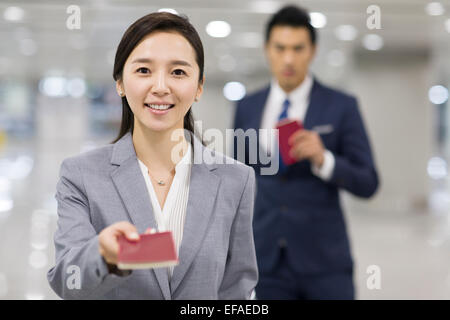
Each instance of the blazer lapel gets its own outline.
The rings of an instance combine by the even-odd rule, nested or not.
[[[214,159],[210,149],[206,149],[194,135],[194,162],[191,169],[190,186],[182,242],[179,251],[179,264],[174,269],[170,284],[172,295],[180,284],[193,261],[201,246],[207,231],[210,220],[212,216],[218,188],[221,179],[212,172],[218,165],[214,163]]]
[[[146,184],[140,168],[132,141],[131,134],[127,134],[114,145],[111,161],[112,165],[118,165],[117,169],[111,173],[111,177],[118,192],[123,201],[133,223],[141,235],[149,227],[157,229],[157,225]],[[157,268],[150,271],[154,272],[164,297],[168,300],[171,299],[167,270],[166,268]]]

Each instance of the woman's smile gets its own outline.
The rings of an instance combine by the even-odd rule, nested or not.
[[[171,108],[172,108],[176,105],[172,104],[164,103],[144,103],[145,108],[146,108],[151,112],[154,114],[160,115],[167,114]]]

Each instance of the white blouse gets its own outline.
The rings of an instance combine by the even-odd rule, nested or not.
[[[141,170],[145,180],[150,197],[155,218],[158,227],[158,231],[172,231],[176,250],[178,255],[180,246],[182,241],[185,218],[188,199],[192,160],[192,152],[190,143],[189,142],[187,152],[175,167],[175,174],[164,204],[164,207],[161,209],[159,202],[148,172],[148,169],[142,161],[138,159]],[[173,273],[173,266],[168,268],[169,280]]]

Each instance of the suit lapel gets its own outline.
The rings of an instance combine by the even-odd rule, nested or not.
[[[133,144],[131,135],[127,134],[114,145],[111,161],[112,165],[120,165],[111,174],[112,179],[127,210],[133,223],[141,235],[149,227],[157,229],[157,224],[154,215],[147,187],[138,162]],[[151,272],[154,272],[165,299],[171,299],[167,272],[166,268],[151,269]]]
[[[190,267],[202,244],[204,238],[207,232],[209,223],[213,214],[214,205],[216,200],[218,187],[221,179],[212,172],[216,167],[216,165],[210,149],[206,149],[196,137],[194,137],[194,162],[191,169],[190,185],[182,242],[179,251],[179,264],[174,269],[170,284],[172,295],[179,286]]]
[[[251,149],[249,143],[250,143],[246,138],[245,145],[245,154],[246,164],[256,167],[260,166],[260,154],[261,150],[260,143],[260,130],[266,102],[270,91],[270,86],[268,86],[255,95],[253,99],[244,106],[246,113],[246,121],[242,129],[245,130],[252,129],[256,130],[256,143],[258,159],[256,164],[250,163],[250,157],[248,153]]]
[[[270,90],[270,86],[268,86],[268,87],[262,90],[255,98],[255,102],[248,105],[254,107],[249,110],[250,114],[249,116],[250,122],[250,128],[258,129],[261,128],[262,122],[263,113],[265,108],[265,106]]]
[[[315,126],[317,122],[320,117],[320,112],[322,108],[325,101],[323,96],[320,91],[321,87],[320,83],[315,79],[314,80],[313,85],[311,91],[309,104],[305,115],[304,124],[305,129],[311,130]]]

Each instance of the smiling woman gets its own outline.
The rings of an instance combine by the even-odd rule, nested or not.
[[[122,98],[123,117],[119,134],[113,144],[67,159],[62,164],[56,197],[58,201],[58,228],[55,234],[56,264],[48,273],[49,284],[62,298],[153,299],[249,299],[258,279],[252,224],[255,183],[254,170],[206,147],[195,135],[191,110],[192,104],[202,96],[204,79],[203,74],[204,59],[202,43],[196,31],[186,18],[166,12],[146,15],[131,25],[124,35],[117,49],[113,75],[118,93]],[[154,230],[171,231],[179,265],[143,270],[118,270],[119,237],[124,236],[130,241],[140,241],[140,234]],[[74,266],[79,267],[81,284],[76,290],[66,285]],[[161,247],[150,247],[149,252],[161,250]]]

